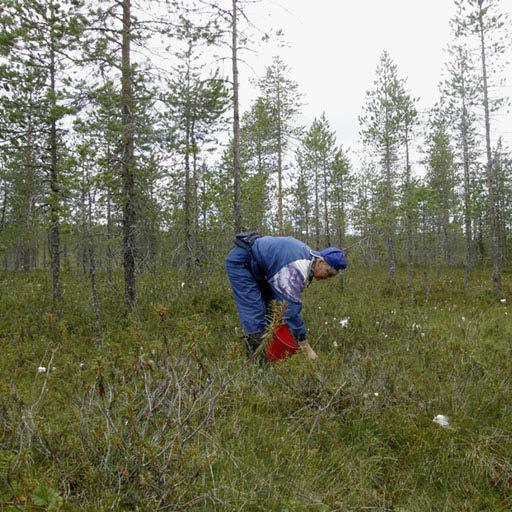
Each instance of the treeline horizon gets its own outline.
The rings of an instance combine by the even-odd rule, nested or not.
[[[136,301],[136,274],[145,271],[156,273],[169,267],[206,268],[221,261],[235,232],[252,229],[263,234],[292,235],[315,248],[334,245],[349,249],[349,258],[368,266],[385,265],[392,281],[400,264],[406,268],[409,287],[413,290],[416,267],[465,266],[468,281],[475,265],[491,266],[490,287],[498,294],[502,288],[502,268],[511,263],[512,153],[495,129],[492,117],[507,108],[508,98],[495,96],[495,87],[502,84],[510,48],[506,16],[500,0],[455,0],[457,13],[450,23],[453,32],[437,103],[426,112],[419,112],[417,99],[389,54],[383,51],[359,118],[362,153],[355,164],[329,124],[328,113],[322,113],[306,128],[297,122],[305,99],[285,62],[276,56],[254,85],[259,94],[246,111],[240,112],[238,85],[245,47],[255,46],[258,33],[252,26],[243,1],[219,2],[155,1],[136,6],[129,1],[98,0],[91,5],[81,0],[6,1],[0,22],[0,267],[5,272],[51,270],[54,301],[61,300],[61,269],[80,270],[90,281],[94,302],[98,302],[96,281],[100,272],[110,280],[115,271],[124,271],[125,301],[132,308]],[[232,74],[226,77],[205,61],[213,54],[230,61]],[[148,60],[157,40],[174,64],[163,70],[160,59]],[[218,148],[228,132],[229,142]]]

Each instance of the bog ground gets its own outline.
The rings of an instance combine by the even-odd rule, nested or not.
[[[501,297],[489,293],[488,270],[476,274],[468,290],[463,290],[463,276],[455,271],[417,276],[417,288],[412,296],[400,276],[397,288],[390,287],[384,272],[359,269],[348,271],[342,288],[339,282],[314,282],[305,294],[305,321],[311,331],[310,339],[321,360],[316,364],[307,363],[301,355],[274,365],[248,364],[243,351],[235,308],[223,273],[210,273],[189,283],[175,273],[140,281],[138,309],[134,315],[126,314],[122,301],[122,281],[101,285],[102,340],[95,340],[87,280],[65,275],[63,308],[57,312],[50,306],[51,284],[43,274],[0,277],[7,291],[0,300],[0,510],[45,510],[350,511],[503,511],[512,510],[512,396],[511,391],[512,331],[509,275],[505,273],[505,292]],[[449,417],[447,428],[432,420],[438,413]]]

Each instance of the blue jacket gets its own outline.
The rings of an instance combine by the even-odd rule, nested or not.
[[[301,295],[308,282],[313,258],[311,250],[307,245],[292,237],[282,237],[264,236],[255,240],[252,246],[252,253],[255,265],[254,271],[257,276],[263,278],[270,284],[276,300],[288,302],[284,318],[294,335],[299,341],[305,339],[307,331],[301,316],[302,304]]]

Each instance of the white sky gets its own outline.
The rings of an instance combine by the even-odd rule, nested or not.
[[[274,44],[263,45],[256,54],[245,53],[243,57],[250,65],[241,68],[241,104],[244,111],[257,94],[249,80],[261,76],[274,55],[278,55],[291,67],[291,78],[297,81],[305,101],[301,123],[308,126],[324,110],[332,128],[336,131],[338,143],[353,147],[358,139],[358,116],[362,110],[366,90],[372,88],[376,68],[382,51],[387,50],[398,67],[399,76],[406,78],[411,95],[420,97],[419,109],[425,110],[433,106],[438,97],[438,86],[446,59],[445,49],[450,39],[449,21],[454,13],[453,0],[264,0],[246,10],[256,26],[265,30],[269,27],[283,28],[289,47],[280,49]],[[512,147],[512,114],[502,114],[496,121],[495,128]],[[512,14],[512,0],[501,0],[502,10]],[[503,90],[512,95],[512,73],[510,67],[507,71],[508,87]]]

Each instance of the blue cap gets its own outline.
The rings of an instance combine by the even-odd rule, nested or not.
[[[315,256],[320,257],[330,266],[338,271],[347,268],[347,261],[344,253],[341,249],[334,247],[330,247],[319,251],[310,251]]]

